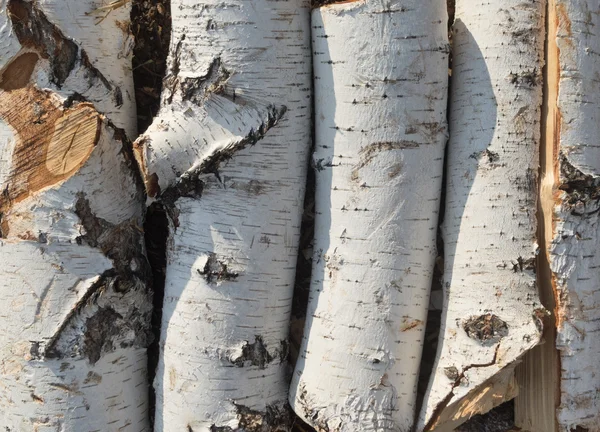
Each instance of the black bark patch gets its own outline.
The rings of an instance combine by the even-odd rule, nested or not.
[[[481,152],[476,152],[470,155],[469,157],[473,159],[486,161],[489,164],[494,164],[499,161],[500,157],[498,153],[487,149]]]
[[[251,343],[247,342],[242,348],[242,355],[231,362],[239,367],[244,367],[250,365],[257,366],[261,369],[265,369],[268,364],[273,361],[274,357],[269,353],[265,344],[261,336],[255,336],[255,342]]]
[[[501,319],[496,315],[488,313],[480,316],[474,316],[465,321],[463,325],[463,328],[469,337],[484,343],[491,342],[496,342],[507,335],[508,335],[508,326],[506,322]]]
[[[226,280],[230,281],[237,279],[239,273],[228,271],[228,265],[224,262],[218,259],[216,253],[211,253],[203,269],[202,270],[198,269],[198,273],[204,277],[206,281],[210,284],[215,284],[218,282]]]
[[[141,277],[143,279],[149,279],[150,270],[146,257],[142,254],[144,241],[142,229],[136,225],[136,221],[127,221],[118,225],[114,225],[103,219],[96,216],[91,209],[90,204],[84,193],[79,192],[77,196],[77,200],[75,204],[75,212],[86,232],[76,239],[78,244],[87,244],[92,247],[98,248],[112,261],[119,278],[114,288],[119,292],[127,292],[132,275]]]
[[[570,163],[565,155],[561,152],[560,157],[561,182],[559,189],[567,193],[568,197],[564,202],[563,206],[574,215],[581,216],[588,216],[600,212],[600,176],[594,176],[585,174]]]
[[[203,103],[210,95],[215,94],[223,95],[225,92],[225,85],[231,74],[222,64],[220,57],[216,57],[211,63],[206,74],[202,76],[193,78],[186,78],[180,81],[180,88],[183,100],[189,100],[198,105]],[[234,93],[231,98],[236,98]]]
[[[460,375],[458,369],[454,366],[450,366],[452,367],[446,367],[444,368],[444,372],[447,377],[454,382],[458,379]]]
[[[530,88],[534,87],[538,84],[540,80],[539,71],[535,68],[531,70],[527,70],[520,72],[516,73],[510,72],[509,77],[510,83],[518,87],[526,87]]]
[[[34,2],[30,2],[23,0],[9,0],[7,7],[12,23],[12,28],[18,40],[21,45],[38,51],[42,57],[49,60],[52,72],[51,81],[59,87],[62,85],[75,66],[79,49],[76,43],[69,39],[53,24],[47,18],[44,13],[37,9]]]
[[[90,246],[95,248],[98,247],[104,233],[113,227],[113,225],[106,221],[96,216],[92,211],[90,205],[89,200],[85,198],[85,194],[80,192],[77,196],[77,200],[75,206],[75,212],[86,232],[77,238],[77,243],[81,244],[84,242]]]
[[[92,64],[87,54],[84,50],[81,50],[81,61],[82,65],[86,68],[88,81],[91,87],[96,80],[100,80],[103,84],[108,90],[112,90],[112,86],[108,79],[95,67]]]
[[[520,256],[516,259],[516,262],[512,262],[512,269],[515,273],[519,272],[530,271],[536,272],[536,257],[524,258]]]
[[[291,428],[291,410],[286,406],[282,406],[268,405],[264,412],[252,409],[243,405],[234,403],[237,413],[238,425],[235,429],[229,426],[217,426],[213,424],[210,429],[211,432],[288,432]]]
[[[83,352],[88,358],[91,364],[96,363],[100,358],[102,353],[114,350],[113,341],[113,337],[119,334],[120,330],[119,322],[124,318],[111,308],[100,308],[96,314],[87,319],[84,340]]]

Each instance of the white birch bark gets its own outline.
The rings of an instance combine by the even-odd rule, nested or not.
[[[303,343],[291,386],[290,402],[297,414],[320,431],[411,431],[415,408],[416,388],[431,281],[436,252],[435,243],[446,132],[447,64],[448,58],[447,15],[445,1],[413,1],[360,1],[326,5],[314,11],[312,16],[315,86],[316,149],[313,160],[316,171],[315,249],[311,290]]]
[[[598,270],[600,266],[600,220],[599,216],[600,206],[600,106],[597,100],[600,89],[598,78],[600,71],[600,40],[596,31],[600,26],[600,4],[587,0],[560,0],[556,2],[557,34],[556,42],[559,55],[557,115],[555,125],[556,138],[553,157],[555,171],[552,178],[554,185],[554,213],[552,237],[548,252],[557,302],[557,345],[560,355],[560,404],[557,413],[560,432],[581,431],[600,432],[600,275]]]
[[[0,256],[0,300],[4,306],[0,314],[0,426],[8,431],[46,432],[147,431],[146,343],[150,308],[146,285],[148,273],[140,227],[143,214],[143,192],[124,133],[99,112],[95,104],[81,101],[90,95],[115,116],[121,112],[101,74],[102,62],[95,66],[75,40],[69,38],[54,25],[37,3],[12,0],[0,2]]]
[[[418,424],[418,430],[450,431],[473,415],[483,412],[515,395],[513,369],[519,358],[540,341],[541,319],[546,313],[539,301],[535,275],[537,178],[540,131],[544,29],[544,1],[511,0],[500,3],[475,0],[457,0],[453,35],[453,64],[450,109],[450,140],[448,149],[446,209],[443,226],[445,257],[444,292],[444,308],[437,358]]]
[[[171,3],[173,28],[168,73],[165,79],[162,106],[157,118],[137,144],[137,156],[145,177],[147,192],[164,203],[171,217],[159,365],[155,382],[157,400],[155,431],[183,431],[286,430],[287,415],[283,408],[288,390],[287,340],[310,135],[310,68],[309,5],[306,0],[258,1],[216,1],[178,0]]]

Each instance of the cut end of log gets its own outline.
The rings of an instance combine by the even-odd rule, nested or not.
[[[90,104],[81,104],[72,110],[67,110],[56,122],[53,135],[49,142],[46,157],[46,167],[49,173],[58,177],[67,176],[79,169],[88,158],[99,139],[100,127],[100,116]]]
[[[2,188],[5,192],[0,199],[0,207],[4,213],[13,205],[44,188],[52,186],[70,177],[86,162],[100,137],[101,117],[90,103],[81,103],[71,108],[64,110],[56,98],[31,84],[24,86],[24,79],[11,78],[20,70],[29,71],[34,69],[36,59],[28,52],[11,63],[17,69],[7,68],[3,74],[3,84],[11,87],[10,91],[0,91],[0,118],[8,124],[14,132],[16,144],[13,152],[10,170],[7,174]]]
[[[32,74],[39,59],[39,54],[28,52],[20,55],[8,64],[0,76],[0,89],[6,91],[16,90],[24,87],[28,85]]]

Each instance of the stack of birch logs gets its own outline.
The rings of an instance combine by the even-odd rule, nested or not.
[[[172,32],[159,112],[146,132],[137,136],[129,0],[0,0],[0,300],[0,430],[8,432],[275,432],[293,429],[293,412],[318,432],[450,432],[473,417],[514,398],[516,426],[531,432],[600,432],[600,3],[589,0],[457,0],[449,36],[446,0],[357,0],[311,4],[309,0],[171,0]],[[294,371],[288,363],[288,340],[306,177],[311,166],[316,176],[313,268],[304,334]],[[166,273],[160,335],[151,334],[152,282],[142,227],[149,204],[161,206],[167,214]],[[421,358],[439,240],[444,244],[442,317],[435,360]],[[154,382],[149,382],[147,347],[158,336],[159,356]],[[424,394],[416,392],[424,361],[434,364]]]

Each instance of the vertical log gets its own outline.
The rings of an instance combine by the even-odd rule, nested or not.
[[[542,318],[546,313],[538,298],[535,270],[535,258],[538,251],[536,240],[536,199],[542,82],[544,27],[544,2],[512,0],[500,3],[475,0],[457,0],[453,32],[453,73],[450,108],[450,140],[448,149],[446,211],[443,227],[445,258],[444,288],[445,292],[444,309],[436,363],[418,424],[419,429],[450,431],[473,415],[486,411],[515,395],[513,370],[520,357],[540,341]]]
[[[63,32],[51,17],[69,13],[55,5],[21,0],[0,1],[0,197],[0,300],[3,306],[0,316],[0,426],[8,431],[139,431],[148,430],[146,359],[150,305],[147,288],[148,272],[141,230],[144,194],[126,132],[114,124],[128,125],[118,117],[135,118],[135,112],[113,97],[117,82],[129,82],[125,68],[116,76],[105,75],[106,61],[88,55],[86,48]],[[105,35],[105,45],[118,53],[126,36]],[[93,19],[82,16],[81,21],[93,26]],[[125,54],[123,64],[131,58]]]
[[[446,5],[444,1],[423,2],[415,1],[362,1],[327,4],[315,9],[312,16],[315,86],[316,149],[313,158],[316,175],[315,255],[305,333],[291,388],[290,402],[298,415],[319,430],[340,431],[411,430],[415,411],[416,388],[434,260],[446,129],[447,72],[448,50]]]
[[[311,129],[309,6],[307,0],[258,1],[177,0],[171,3],[173,33],[161,109],[150,128],[137,142],[137,158],[143,170],[148,193],[166,206],[171,219],[167,261],[160,358],[155,384],[157,399],[155,431],[287,430],[289,418],[284,408],[288,389],[287,341]]]

